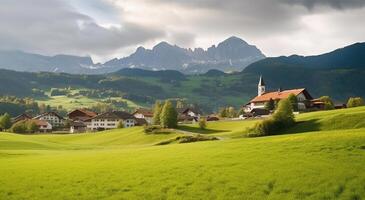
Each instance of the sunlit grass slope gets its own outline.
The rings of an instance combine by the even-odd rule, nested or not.
[[[239,120],[235,121],[225,121],[207,122],[207,126],[205,130],[200,129],[197,123],[193,124],[185,125],[180,126],[179,129],[182,130],[192,132],[217,136],[223,138],[237,138],[245,136],[244,131],[245,133],[246,129],[252,127],[259,120]]]
[[[150,146],[169,139],[174,138],[180,135],[179,133],[169,132],[165,134],[157,134],[149,135],[144,133],[142,127],[134,127],[132,128],[118,129],[94,133],[77,134],[55,135],[50,134],[42,135],[21,135],[6,133],[0,133],[0,150],[3,149],[43,149],[90,149],[94,148],[98,149],[103,148],[116,148],[132,146]]]
[[[181,130],[218,136],[225,140],[182,144],[176,144],[160,146],[155,144],[181,135],[178,130],[168,134],[144,135],[142,127],[114,130],[97,133],[60,135],[19,135],[7,133],[0,133],[0,199],[149,199],[298,199],[343,199],[356,200],[365,198],[365,130],[361,124],[365,111],[364,107],[359,108],[309,113],[296,116],[298,124],[287,133],[301,133],[259,138],[243,138],[243,130],[253,125],[256,121],[244,121],[210,122],[207,130],[202,131],[195,125],[183,126]],[[342,116],[344,120],[332,121]],[[318,125],[312,128],[312,121]]]
[[[0,184],[0,199],[182,199],[358,199],[365,198],[365,129],[347,131],[332,131],[259,138],[249,138],[209,142],[135,148],[75,150],[64,150],[60,151],[48,150],[0,150]]]
[[[296,133],[312,131],[329,130],[355,129],[358,128],[365,128],[365,106],[361,107],[351,108],[346,109],[334,110],[327,111],[313,112],[302,114],[296,116],[297,125],[290,129],[284,132],[291,133]]]

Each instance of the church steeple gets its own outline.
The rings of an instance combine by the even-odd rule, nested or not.
[[[261,75],[259,80],[258,87],[258,96],[260,96],[265,93],[265,84],[262,76]]]

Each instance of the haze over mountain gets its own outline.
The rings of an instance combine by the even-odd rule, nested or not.
[[[166,42],[162,42],[158,44],[151,49],[146,49],[143,47],[139,47],[136,52],[129,56],[121,59],[114,59],[104,64],[106,66],[120,68],[133,68],[135,67],[144,69],[157,70],[171,69],[187,73],[204,73],[212,69],[216,69],[227,72],[232,71],[240,71],[248,65],[265,57],[259,49],[239,38],[233,36],[220,43],[216,46],[214,45],[206,50],[201,48],[189,49],[182,48],[178,46],[170,44]]]
[[[201,48],[187,49],[165,42],[161,42],[151,49],[146,49],[142,47],[137,48],[136,52],[124,58],[119,59],[115,58],[103,64],[94,64],[90,57],[84,57],[64,55],[46,56],[18,51],[0,51],[0,68],[9,69],[19,71],[37,72],[41,71],[54,72],[62,72],[76,74],[97,74],[114,72],[123,68],[138,68],[152,70],[175,70],[189,74],[194,73],[204,73],[212,69],[216,69],[227,72],[234,71],[240,71],[248,65],[265,57],[259,49],[239,38],[235,37],[230,37],[216,46],[214,45],[206,50]]]

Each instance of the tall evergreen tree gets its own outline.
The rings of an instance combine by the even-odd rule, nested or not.
[[[160,122],[162,127],[167,128],[173,128],[177,127],[177,120],[178,114],[176,110],[173,106],[171,102],[172,101],[168,101],[170,100],[166,101],[162,109],[162,111],[160,117]]]
[[[160,101],[156,101],[154,106],[153,119],[153,124],[156,125],[160,125],[160,117],[162,109],[162,107]]]

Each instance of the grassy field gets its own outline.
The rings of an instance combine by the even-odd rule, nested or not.
[[[36,99],[37,102],[41,104],[43,103],[52,107],[56,107],[61,106],[65,109],[69,111],[79,108],[89,108],[108,99],[121,101],[125,101],[127,103],[127,107],[130,108],[138,108],[142,106],[135,103],[129,100],[121,98],[122,97],[101,98],[90,98],[82,95],[70,96],[65,95],[55,96],[51,96],[49,91],[44,94],[48,97],[46,98],[40,98]],[[77,93],[80,90],[76,89],[71,90],[71,94]]]
[[[157,143],[173,138],[182,134],[178,131],[167,134],[145,135],[141,127],[108,131],[99,133],[64,135],[34,135],[30,136],[0,133],[0,199],[343,199],[356,200],[365,198],[365,128],[361,122],[365,119],[365,107],[359,108],[302,114],[297,116],[298,124],[285,135],[257,138],[244,138],[243,131],[255,121],[213,122],[208,124],[208,129],[204,133],[193,125],[180,127],[183,131],[197,132],[222,137],[224,140],[204,142],[158,146]],[[344,114],[346,123],[335,121]],[[314,131],[308,128],[314,120],[316,125]]]

